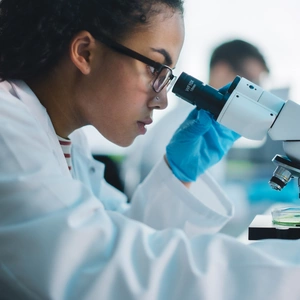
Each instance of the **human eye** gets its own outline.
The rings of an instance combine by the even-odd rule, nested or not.
[[[157,76],[158,72],[158,70],[157,69],[153,67],[148,65],[148,67],[147,65],[148,69],[152,76]]]

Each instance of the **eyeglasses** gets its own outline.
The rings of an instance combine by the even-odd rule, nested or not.
[[[176,76],[173,75],[172,69],[168,66],[159,63],[147,57],[116,42],[104,36],[99,36],[101,37],[97,37],[98,40],[110,48],[120,53],[128,56],[144,63],[154,69],[153,73],[156,75],[152,83],[152,89],[157,93],[161,92],[167,85],[167,92],[171,89],[174,84],[176,80]]]

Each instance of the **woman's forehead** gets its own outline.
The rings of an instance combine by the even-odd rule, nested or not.
[[[145,54],[152,52],[158,53],[165,58],[166,64],[170,65],[174,65],[177,61],[183,44],[184,38],[184,21],[181,13],[176,11],[177,12],[168,13],[164,12],[157,15],[153,17],[152,22],[141,30],[137,31],[131,35],[124,41],[126,46],[130,47]]]

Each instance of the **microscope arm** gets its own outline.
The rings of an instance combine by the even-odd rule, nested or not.
[[[300,105],[292,101],[288,100],[283,107],[271,128],[269,129],[268,133],[271,139],[275,141],[283,140],[283,147],[284,151],[289,158],[293,161],[300,163],[300,129],[300,111]]]

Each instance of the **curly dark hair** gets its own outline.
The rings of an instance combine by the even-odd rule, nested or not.
[[[183,14],[183,0],[61,0],[0,0],[0,80],[15,79],[28,79],[48,71],[56,64],[66,51],[73,36],[81,30],[86,30],[95,36],[103,35],[119,41],[129,33],[143,26],[147,26],[152,16],[160,13],[156,4],[163,4]]]

